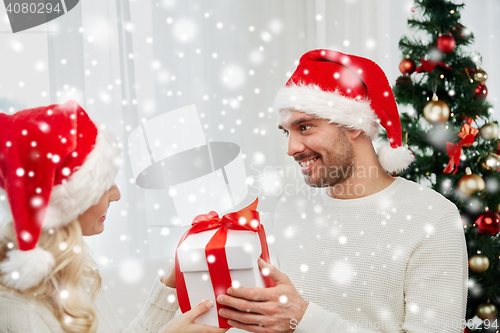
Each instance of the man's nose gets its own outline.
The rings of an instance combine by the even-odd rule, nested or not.
[[[290,156],[294,156],[295,154],[303,152],[305,147],[303,143],[300,140],[300,139],[295,136],[292,136],[290,133],[288,140],[288,149],[287,154]]]

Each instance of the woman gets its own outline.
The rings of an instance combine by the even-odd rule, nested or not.
[[[75,101],[63,104],[20,111],[12,115],[0,114],[0,199],[7,216],[0,224],[0,332],[42,332],[156,332],[164,333],[183,332],[193,333],[197,332],[220,333],[228,330],[194,323],[195,318],[209,310],[214,304],[202,303],[190,311],[172,320],[178,307],[175,297],[175,274],[172,268],[167,276],[156,280],[150,292],[147,303],[128,328],[123,328],[101,288],[101,278],[82,237],[98,234],[103,231],[106,212],[111,202],[120,200],[120,193],[114,182],[119,163],[120,152],[112,136],[104,130],[98,129],[85,112]]]

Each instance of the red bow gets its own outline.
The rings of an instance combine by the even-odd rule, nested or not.
[[[452,69],[452,67],[446,65],[444,62],[440,61],[427,60],[421,59],[421,66],[420,66],[417,68],[416,68],[415,72],[419,73],[423,71],[428,72],[432,72],[435,68],[438,65],[447,69]]]
[[[457,173],[457,168],[459,164],[462,150],[462,147],[468,147],[472,145],[475,139],[475,137],[479,132],[479,130],[470,126],[472,122],[472,118],[467,117],[466,122],[462,127],[460,131],[457,136],[463,139],[457,144],[455,144],[447,141],[446,148],[449,157],[449,161],[446,167],[443,172],[446,173],[450,173],[454,170],[453,174]]]
[[[186,238],[193,234],[215,229],[219,229],[212,237],[205,248],[206,257],[213,256],[216,260],[207,260],[207,262],[215,296],[216,299],[220,294],[227,295],[227,289],[232,286],[232,282],[227,261],[225,249],[228,229],[253,231],[258,233],[262,249],[261,257],[265,262],[270,263],[269,253],[264,228],[259,219],[259,212],[256,210],[258,202],[257,198],[252,204],[239,211],[226,214],[220,217],[214,210],[207,214],[197,215],[192,222],[192,226],[182,237],[179,243],[179,247]],[[184,278],[184,274],[180,271],[178,259],[176,251],[175,261],[176,275],[176,286],[179,304],[182,313],[189,311],[191,307]],[[219,327],[224,328],[232,327],[228,324],[226,319],[218,315]],[[276,286],[269,276],[263,276],[264,283],[267,288]],[[217,314],[220,308],[225,307],[216,302]]]

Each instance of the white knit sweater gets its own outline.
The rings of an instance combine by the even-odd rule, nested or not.
[[[326,188],[313,188],[305,187],[293,194],[283,196],[277,206],[274,227],[277,254],[280,270],[287,275],[309,305],[301,321],[290,323],[297,333],[356,332],[463,332],[464,328],[452,326],[465,318],[467,295],[468,263],[465,238],[459,212],[454,204],[433,190],[397,176],[395,181],[378,193],[361,198],[344,200],[331,198],[326,192]]]
[[[147,302],[139,314],[125,329],[113,309],[103,290],[99,291],[93,303],[95,309],[97,313],[98,327],[97,333],[127,333],[152,332],[156,333],[174,317],[179,306],[177,301],[173,302],[168,301],[168,295],[175,295],[175,289],[166,286],[157,278],[151,290]],[[0,287],[0,333],[61,333],[65,332],[47,305],[34,297],[24,296],[9,289]],[[84,278],[81,285],[84,293],[91,289],[92,280],[88,278]]]

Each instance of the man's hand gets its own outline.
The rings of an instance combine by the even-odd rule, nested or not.
[[[296,325],[302,318],[308,306],[308,302],[302,299],[288,277],[273,266],[266,263],[261,259],[259,259],[259,265],[263,275],[268,275],[277,285],[273,288],[229,288],[227,293],[231,296],[222,295],[218,295],[217,302],[235,309],[220,309],[219,313],[222,317],[230,319],[227,321],[231,326],[251,332],[260,333],[291,332],[295,329]],[[296,321],[291,322],[292,318]]]

